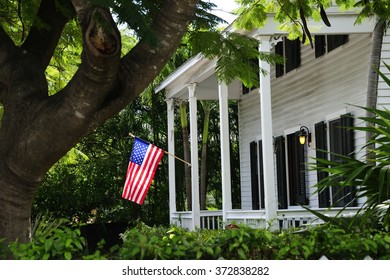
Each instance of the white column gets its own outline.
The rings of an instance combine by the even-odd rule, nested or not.
[[[219,106],[220,118],[221,156],[221,164],[222,186],[222,207],[223,221],[226,225],[227,219],[227,211],[230,211],[232,208],[231,185],[231,179],[230,156],[230,142],[229,125],[228,102],[228,86],[224,83],[219,83],[218,92],[219,90]]]
[[[198,147],[198,139],[197,116],[197,99],[195,93],[196,84],[188,84],[189,96],[189,102],[190,124],[190,136],[191,158],[191,173],[192,195],[192,221],[193,229],[200,226],[200,215],[199,192],[199,167],[198,160],[199,162]]]
[[[277,205],[276,188],[274,174],[274,158],[272,118],[271,88],[270,69],[270,65],[268,62],[260,60],[259,64],[260,68],[266,71],[267,75],[262,75],[260,70],[260,99],[261,121],[262,148],[263,152],[263,168],[264,178],[265,212],[267,222],[273,222],[270,226],[272,230],[276,230],[278,226],[276,219],[277,215]],[[260,52],[270,53],[270,36],[265,36],[260,38]]]
[[[174,211],[176,213],[176,191],[175,168],[175,158],[171,156],[168,157],[169,177],[169,197],[170,219],[170,223],[173,224],[174,222],[172,219]],[[167,120],[168,132],[167,130],[168,152],[171,154],[175,155],[175,149],[174,126],[174,99],[167,99]]]

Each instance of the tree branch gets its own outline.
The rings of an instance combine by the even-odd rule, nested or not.
[[[56,1],[48,0],[42,0],[41,4],[38,11],[37,16],[46,26],[42,27],[42,23],[34,22],[29,32],[29,34],[22,46],[22,48],[34,55],[40,63],[42,69],[46,69],[50,61],[62,33],[63,29],[70,18],[70,16],[74,12],[69,0]],[[69,16],[65,16],[63,12],[59,10],[56,3],[62,5],[61,10],[69,10]]]
[[[79,115],[84,117],[88,114],[97,110],[101,105],[107,94],[112,91],[113,87],[117,85],[121,50],[121,43],[120,34],[114,21],[108,9],[94,7],[87,5],[88,1],[74,1],[77,5],[81,2],[86,5],[75,6],[83,33],[83,44],[82,63],[75,75],[64,89],[64,101],[70,103],[69,105],[76,109]]]
[[[6,86],[2,83],[0,83],[0,104],[3,104],[5,100],[6,90]],[[1,124],[0,126],[1,128]]]
[[[1,41],[0,48],[0,82],[7,84],[7,83],[9,79],[10,72],[8,67],[10,63],[10,59],[17,48],[14,44],[12,40],[6,33],[0,25],[0,43]]]
[[[186,31],[189,23],[192,19],[195,13],[195,8],[198,0],[188,0],[184,1],[165,1],[154,21],[152,28],[157,39],[158,43],[152,46],[148,41],[144,40],[140,41],[122,60],[121,65],[121,76],[123,79],[123,98],[122,102],[127,103],[142,92],[147,85],[152,82],[154,78],[158,75],[180,43],[182,37]]]

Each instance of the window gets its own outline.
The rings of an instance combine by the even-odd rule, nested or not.
[[[284,36],[283,41],[277,43],[275,47],[275,54],[282,56],[285,58],[284,64],[276,64],[276,77],[279,77],[301,66],[301,56],[300,49],[301,43],[299,39],[293,41],[289,40]]]
[[[315,38],[315,57],[317,58],[343,45],[348,42],[348,35],[316,35]]]
[[[332,120],[327,123],[323,122],[317,123],[315,127],[317,154],[316,153],[317,158],[321,158],[328,159],[332,161],[343,161],[338,155],[349,156],[353,157],[354,143],[353,130],[347,128],[353,126],[353,119],[351,114],[343,114],[339,119]],[[356,189],[354,186],[341,188],[338,186],[332,186],[331,188],[327,188],[319,193],[319,206],[324,207],[335,206],[339,207],[350,206],[356,206],[356,201],[354,200]],[[318,172],[317,177],[318,181],[326,177],[328,173],[324,172]],[[330,152],[330,154],[321,151],[319,150],[326,150]]]
[[[279,206],[282,209],[286,209],[288,205],[293,206],[308,204],[308,201],[306,195],[306,173],[305,169],[306,157],[306,146],[299,143],[298,134],[301,132],[297,131],[286,136],[287,137],[281,136],[277,137],[275,142],[276,154],[277,176],[277,182]]]
[[[288,162],[287,164],[288,170],[289,199],[290,206],[291,205],[307,204],[306,193],[306,184],[305,161],[305,151],[306,145],[301,145],[299,142],[299,137],[300,131],[287,135],[287,156]]]
[[[251,179],[251,184],[252,210],[264,209],[265,202],[264,201],[264,178],[263,171],[262,148],[262,141],[258,142],[254,141],[250,143],[250,157]]]
[[[284,136],[283,136],[276,137],[275,142],[276,163],[277,179],[278,203],[279,209],[286,209],[288,208],[287,197],[287,191],[286,168],[286,157],[285,138]]]

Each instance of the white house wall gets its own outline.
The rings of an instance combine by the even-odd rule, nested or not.
[[[337,112],[353,113],[354,117],[365,113],[352,105],[365,105],[367,86],[367,77],[369,64],[371,40],[371,34],[349,35],[348,43],[319,58],[315,58],[314,51],[310,46],[301,46],[301,66],[279,78],[275,78],[275,69],[271,68],[273,125],[273,137],[285,135],[287,131],[297,131],[301,125],[307,126],[312,133],[312,142],[308,152],[309,157],[315,157],[315,141],[314,124]],[[242,209],[247,210],[251,209],[251,184],[249,146],[250,142],[261,139],[260,124],[260,115],[259,92],[255,90],[248,94],[243,95],[239,103],[240,154],[241,166]],[[315,189],[307,187],[311,206],[318,206],[318,199],[313,193]],[[363,145],[365,136],[361,133],[355,133],[355,147]],[[315,172],[311,172],[308,176],[308,186],[312,186],[317,180]],[[386,37],[388,47],[390,51],[390,37]],[[390,60],[390,52],[386,53]]]
[[[378,102],[377,100],[379,107],[377,108],[381,108],[381,106],[386,106],[384,107],[390,108],[390,89],[388,85],[380,78],[379,80],[378,89]],[[382,48],[381,59],[384,63],[390,64],[390,34],[388,33],[384,36]],[[381,63],[381,68],[380,66],[381,71],[385,73],[390,74],[386,67],[385,67],[383,63]]]

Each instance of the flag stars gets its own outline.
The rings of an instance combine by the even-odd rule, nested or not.
[[[142,165],[142,163],[145,157],[145,155],[149,146],[149,144],[139,139],[136,139],[139,141],[135,141],[132,153],[130,159],[130,161],[134,162],[135,164]]]

